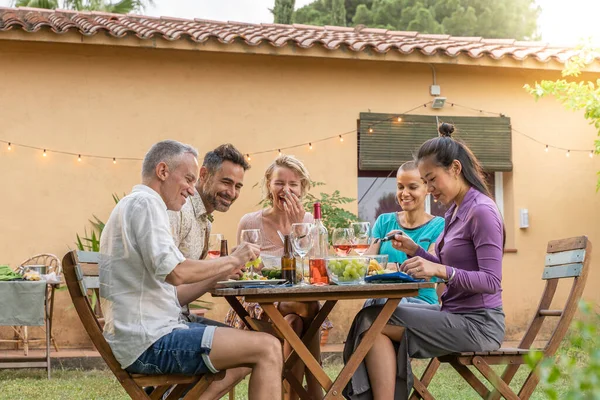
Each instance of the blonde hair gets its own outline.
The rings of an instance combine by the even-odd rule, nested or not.
[[[302,198],[308,191],[310,187],[310,177],[308,171],[302,162],[293,156],[287,155],[281,155],[274,160],[272,164],[267,167],[261,184],[263,201],[267,200],[272,203],[272,196],[269,190],[269,185],[276,167],[281,167],[286,168],[294,172],[300,177],[301,193]]]

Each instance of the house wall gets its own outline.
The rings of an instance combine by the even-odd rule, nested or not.
[[[191,143],[203,153],[224,142],[231,142],[245,153],[286,147],[313,141],[313,151],[304,146],[286,152],[304,160],[314,180],[327,183],[322,191],[340,190],[343,195],[357,197],[356,135],[317,143],[318,139],[354,130],[359,113],[363,111],[400,113],[432,99],[428,93],[433,71],[426,64],[200,52],[0,41],[0,140],[83,154],[141,158],[154,142],[169,138]],[[579,152],[566,158],[563,150],[544,153],[543,146],[519,134],[513,134],[513,172],[504,175],[505,216],[509,247],[518,252],[505,255],[503,286],[508,338],[517,338],[526,327],[542,291],[541,277],[547,240],[585,234],[595,243],[600,243],[600,196],[595,193],[596,171],[600,170],[600,160]],[[0,262],[13,265],[35,253],[48,252],[62,256],[74,246],[76,232],[82,234],[93,214],[106,221],[114,204],[110,194],[125,194],[139,181],[141,162],[85,158],[79,163],[75,157],[50,152],[46,158],[40,152],[13,145],[12,151],[0,144],[0,165],[5,180],[0,198]],[[511,118],[513,127],[545,143],[572,149],[591,149],[595,133],[579,113],[566,112],[553,100],[534,101],[521,87],[526,83],[559,77],[559,72],[445,65],[436,66],[437,80],[449,102],[505,114]],[[233,243],[238,219],[244,214],[257,209],[261,191],[256,185],[275,156],[276,152],[253,156],[240,199],[227,214],[216,214],[214,228]],[[60,347],[77,347],[90,345],[65,290],[57,294],[54,331]],[[341,302],[330,316],[335,326],[329,342],[341,343],[361,302]],[[600,300],[600,273],[592,268],[584,297],[596,303]],[[421,107],[413,112],[440,115],[481,115],[476,111],[448,105],[440,112]],[[229,306],[217,298],[209,316],[222,321]],[[522,231],[517,226],[519,208],[529,209],[530,227]],[[0,337],[12,336],[9,328],[0,328]],[[559,290],[559,298],[565,298],[567,290]],[[356,212],[356,203],[347,207]]]

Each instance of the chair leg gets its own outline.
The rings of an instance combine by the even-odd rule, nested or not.
[[[235,385],[230,391],[228,395],[228,399],[231,400],[235,400]]]
[[[436,358],[432,358],[428,364],[420,380],[415,378],[414,390],[410,398],[412,400],[434,398],[432,394],[426,389],[431,382],[440,365],[440,361]]]
[[[28,342],[28,329],[27,325],[22,327],[23,331],[23,337],[24,355],[27,356],[28,356],[29,345]]]
[[[150,394],[150,399],[153,400],[158,400],[162,399],[163,395],[168,391],[171,386],[172,385],[164,385],[166,386],[161,386],[154,388]]]
[[[512,390],[507,383],[502,380],[491,368],[483,358],[476,356],[473,360],[473,364],[478,371],[508,400],[519,400],[519,398]]]
[[[539,382],[538,368],[537,368],[530,372],[530,373],[519,392],[519,399],[524,400],[529,399]]]
[[[512,365],[508,365],[501,376],[502,380],[508,384],[510,384],[512,380],[518,371],[520,366],[521,365],[517,365],[513,364]],[[489,396],[488,396],[487,400],[499,400],[501,396],[500,392],[496,389],[495,388]]]
[[[474,374],[469,368],[455,361],[451,361],[450,363],[452,366],[463,378],[482,398],[486,398],[490,392],[487,388]]]
[[[185,396],[184,399],[185,400],[199,399],[200,395],[204,393],[210,384],[213,380],[213,375],[204,375],[191,389]]]

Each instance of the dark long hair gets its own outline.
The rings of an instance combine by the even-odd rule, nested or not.
[[[452,138],[452,134],[455,129],[453,125],[448,123],[443,123],[438,126],[439,137],[433,138],[427,141],[419,148],[416,159],[417,163],[427,158],[431,159],[436,165],[445,168],[449,168],[452,164],[454,160],[458,160],[462,165],[462,169],[461,173],[468,184],[480,192],[491,198],[493,198],[487,186],[484,173],[480,163],[470,149],[462,142]],[[506,236],[503,222],[503,248],[504,248]]]

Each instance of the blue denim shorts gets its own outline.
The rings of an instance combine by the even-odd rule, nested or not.
[[[153,344],[131,365],[126,368],[127,372],[131,373],[152,375],[171,374],[178,374],[191,376],[204,374],[210,372],[215,373],[219,372],[212,364],[209,357],[216,326],[197,323],[187,323],[189,329],[176,329],[162,337]]]

